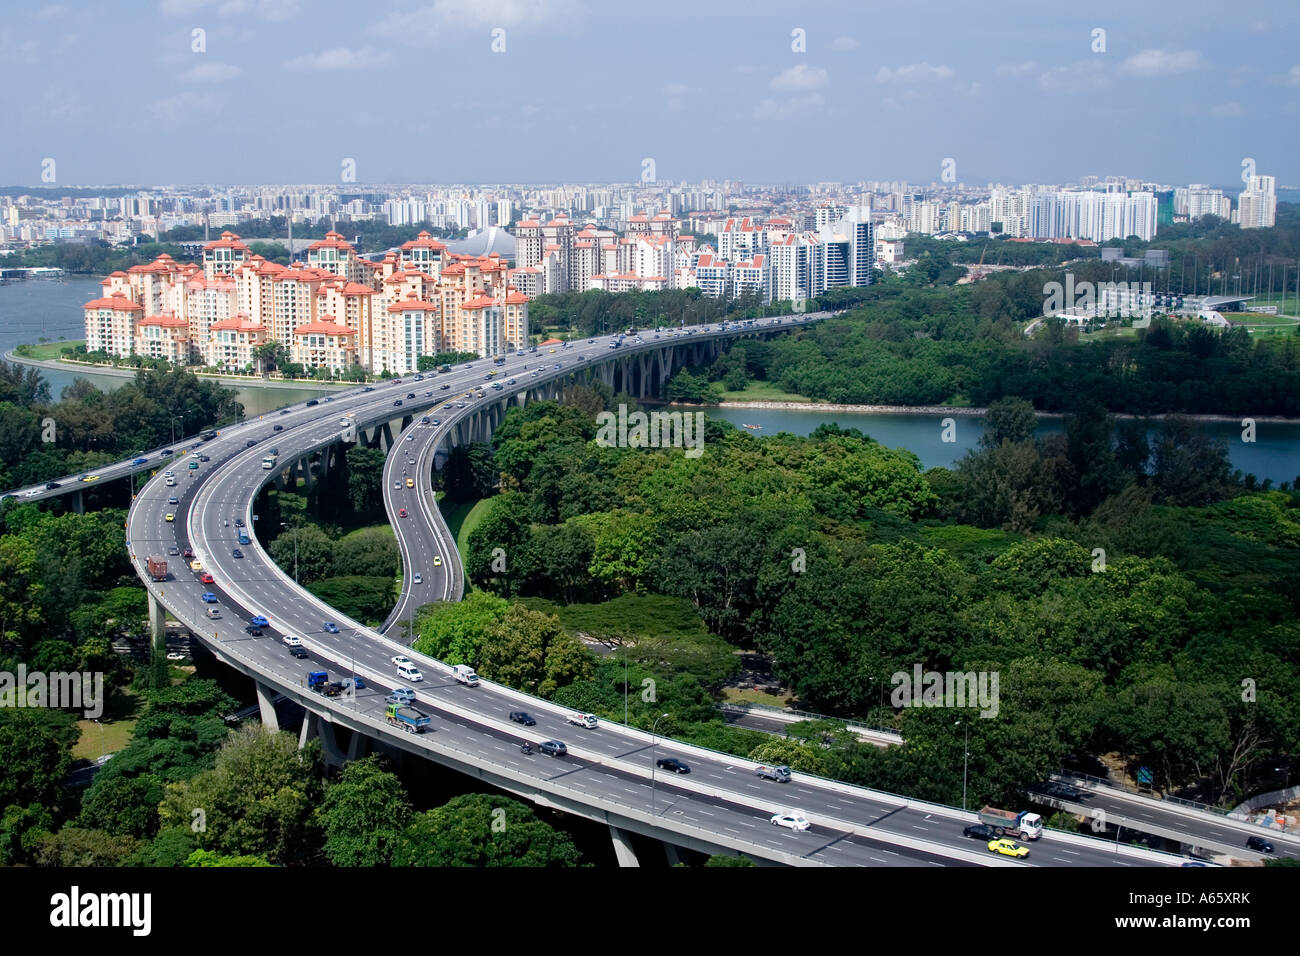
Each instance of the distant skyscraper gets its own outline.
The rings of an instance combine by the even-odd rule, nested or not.
[[[1246,189],[1239,194],[1238,203],[1238,221],[1241,228],[1265,228],[1275,226],[1276,211],[1275,177],[1254,175],[1248,178]]]

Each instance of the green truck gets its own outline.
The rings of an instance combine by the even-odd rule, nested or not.
[[[422,733],[431,722],[431,718],[412,707],[396,704],[389,704],[386,709],[386,717],[389,724],[395,726],[399,726],[406,731],[412,733]]]

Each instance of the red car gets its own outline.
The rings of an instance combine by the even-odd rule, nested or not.
[[[211,574],[207,572],[203,572],[200,576],[201,583],[206,584],[213,584],[214,580]]]
[[[409,516],[406,508],[401,508],[399,511],[399,517],[405,518]]]
[[[188,547],[182,552],[182,557],[188,560],[192,560],[195,556],[192,548]]]

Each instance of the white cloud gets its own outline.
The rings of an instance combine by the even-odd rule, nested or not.
[[[1120,72],[1128,75],[1148,77],[1170,76],[1200,68],[1202,64],[1199,52],[1194,50],[1168,51],[1153,48],[1143,50],[1124,61],[1120,68]]]
[[[1283,78],[1283,82],[1289,85],[1296,86],[1300,86],[1300,65],[1294,65]]]
[[[316,54],[305,54],[285,62],[286,69],[300,71],[325,71],[367,69],[382,65],[390,59],[390,55],[368,46],[356,50],[346,47],[337,47],[328,49]]]
[[[836,38],[832,41],[831,48],[837,52],[850,52],[858,49],[861,45],[857,39],[849,36],[841,36]]]
[[[951,79],[954,75],[954,71],[946,65],[933,66],[926,62],[901,66],[892,70],[887,67],[881,67],[878,71],[875,78],[877,83],[916,83]]]
[[[66,6],[57,3],[43,6],[33,14],[34,18],[42,20],[55,18],[61,16],[67,12]]]
[[[998,66],[995,71],[997,75],[1010,76],[1016,76],[1029,74],[1035,70],[1037,65],[1035,61],[1030,60],[1015,64],[1003,64]]]
[[[1240,103],[1233,101],[1218,104],[1210,108],[1209,115],[1215,118],[1238,118],[1246,116],[1246,112]]]
[[[250,14],[262,20],[273,22],[281,22],[297,16],[302,12],[300,0],[160,0],[159,7],[161,13],[167,16],[192,16],[207,7],[215,6],[216,14],[222,17],[237,17]]]
[[[580,0],[436,0],[431,4],[409,11],[393,11],[368,28],[372,34],[418,45],[434,44],[444,30],[477,29],[488,31],[499,27],[504,29],[562,25],[576,22],[584,18],[586,11]]]
[[[768,122],[791,120],[821,109],[825,103],[824,97],[818,93],[810,93],[800,97],[772,98],[761,100],[754,109],[753,116],[755,120]]]
[[[825,69],[809,67],[805,64],[799,64],[776,75],[769,83],[769,88],[777,92],[800,93],[824,88],[829,83],[829,75]]]
[[[1038,84],[1042,90],[1053,92],[1095,91],[1106,87],[1109,81],[1105,75],[1103,66],[1099,58],[1090,58],[1070,64],[1053,67],[1040,74]]]
[[[186,82],[199,83],[219,83],[231,80],[238,76],[241,72],[241,68],[235,65],[212,61],[206,61],[198,64],[181,74],[181,79]]]

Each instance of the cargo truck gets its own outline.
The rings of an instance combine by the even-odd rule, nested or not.
[[[157,582],[166,580],[168,575],[168,568],[166,560],[159,556],[150,556],[147,560],[148,571],[152,579]]]
[[[773,780],[780,783],[788,783],[791,778],[791,772],[789,767],[784,765],[776,766],[760,765],[756,768],[755,772],[758,777]]]
[[[979,821],[991,827],[1001,836],[1016,837],[1026,840],[1036,840],[1041,836],[1043,827],[1042,820],[1038,814],[1027,811],[1015,812],[986,806],[979,811],[978,817]]]
[[[337,697],[343,690],[343,684],[329,681],[327,671],[308,672],[306,683],[308,689],[328,697]]]
[[[453,677],[460,683],[470,686],[477,686],[479,682],[478,676],[473,669],[467,665],[454,665],[452,668]]]
[[[594,729],[599,724],[596,715],[578,713],[574,712],[567,715],[567,723],[589,729]]]
[[[422,733],[431,722],[430,717],[413,708],[396,704],[389,704],[386,709],[387,720],[390,725],[399,726],[406,731],[412,733]]]

